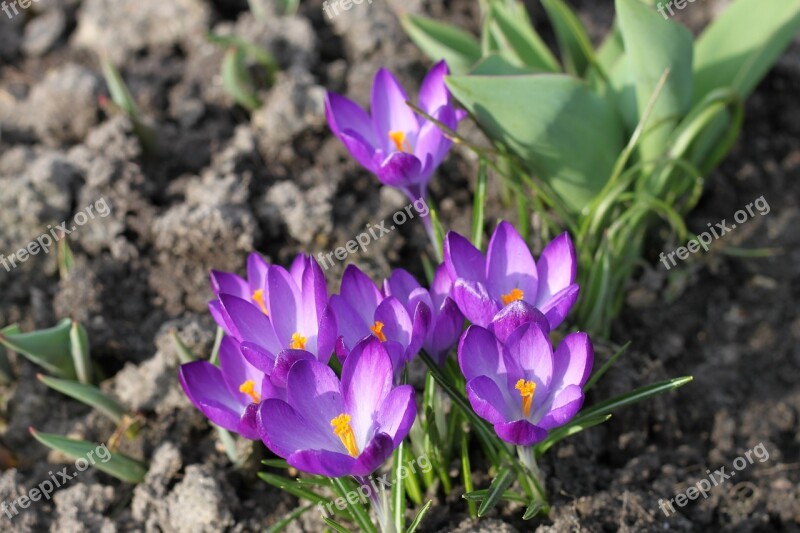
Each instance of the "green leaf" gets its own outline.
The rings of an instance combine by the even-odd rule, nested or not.
[[[83,459],[96,468],[123,481],[136,484],[143,480],[147,472],[147,466],[143,463],[126,455],[105,450],[104,456],[108,459],[96,455],[97,449],[105,446],[83,440],[71,439],[58,435],[39,432],[29,427],[30,434],[38,441],[49,448],[60,452],[76,460]]]
[[[238,104],[252,112],[261,107],[261,101],[255,93],[255,85],[246,64],[246,57],[244,51],[238,47],[230,47],[227,51],[223,60],[222,69],[222,78],[225,89]]]
[[[500,470],[495,478],[492,482],[478,510],[478,517],[484,517],[501,499],[506,490],[510,486],[514,479],[514,470],[507,466],[503,466]]]
[[[107,57],[101,57],[101,68],[113,102],[118,107],[126,114],[133,119],[138,120],[142,114],[137,105],[119,72]]]
[[[468,492],[462,495],[462,498],[470,502],[484,501],[488,492],[488,489],[481,489],[474,491]],[[514,491],[506,490],[501,496],[501,500],[520,503],[527,503],[527,499]]]
[[[314,492],[303,487],[297,480],[293,480],[267,472],[258,472],[258,477],[267,483],[296,497],[307,500],[316,504],[322,503],[326,502],[326,498]]]
[[[696,104],[716,88],[732,86],[743,99],[749,95],[774,64],[800,28],[800,0],[736,0],[706,28],[697,41],[695,52],[695,83],[693,100]]]
[[[57,260],[60,279],[64,280],[68,278],[69,273],[74,266],[74,257],[68,242],[68,240],[65,235],[64,237],[57,241]]]
[[[468,438],[468,432],[462,432],[461,439],[462,472],[464,483],[464,489],[466,493],[470,493],[474,490],[471,464],[469,455]],[[468,499],[468,507],[471,518],[477,518],[477,508],[474,501]]]
[[[337,533],[351,533],[348,529],[334,521],[326,517],[323,517],[323,521],[330,527],[334,529]]]
[[[433,504],[433,500],[429,500],[420,510],[417,514],[407,530],[406,533],[414,533],[421,522],[424,516],[428,511]]]
[[[462,73],[468,71],[473,64],[481,58],[481,48],[476,38],[457,27],[428,18],[416,15],[402,14],[400,18],[400,22],[411,40],[430,58],[434,61],[445,60],[452,73]]]
[[[261,464],[274,468],[287,469],[289,468],[288,462],[284,459],[276,458],[271,459],[265,459],[261,461]]]
[[[348,505],[346,510],[351,516],[354,522],[366,533],[377,533],[377,529],[372,522],[368,512],[360,502]],[[356,487],[351,484],[349,479],[345,478],[331,478],[332,487],[337,494],[349,502],[347,494],[356,491]]]
[[[170,336],[172,339],[181,363],[183,364],[191,362],[197,360],[197,358],[191,351],[183,342],[180,338],[176,330],[173,329],[170,333]]]
[[[693,46],[692,36],[688,29],[674,21],[666,20],[656,11],[639,0],[616,0],[617,14],[631,76],[636,92],[638,119],[642,116],[664,72],[669,69],[670,74],[645,126],[645,130],[640,147],[642,158],[646,160],[653,159],[663,155],[667,148],[667,141],[675,125],[691,106]]]
[[[500,43],[500,51],[503,56],[520,66],[527,66],[537,71],[554,72],[560,71],[560,67],[557,61],[533,27],[522,3],[508,4],[501,2],[492,2],[490,6],[492,35]]]
[[[405,496],[405,486],[400,480],[400,469],[404,467],[405,459],[404,461],[405,440],[403,440],[393,454],[393,485],[391,486],[392,516],[395,531],[403,531],[405,524],[405,520],[404,515],[407,504]]]
[[[486,204],[486,190],[488,170],[487,165],[485,160],[481,160],[480,162],[474,197],[473,207],[472,228],[472,242],[475,247],[480,250],[482,245],[485,206]]]
[[[72,359],[70,333],[72,321],[67,318],[61,321],[54,327],[28,333],[0,333],[0,341],[7,349],[17,352],[49,372],[68,379],[75,379],[75,371]]]
[[[492,53],[480,60],[469,73],[473,75],[493,76],[512,75],[518,75],[533,74],[537,72],[527,67],[518,66],[499,54]]]
[[[118,424],[122,422],[123,418],[128,412],[119,403],[108,396],[98,388],[89,384],[83,384],[75,381],[55,378],[38,374],[37,377],[42,383],[51,388],[83,403],[99,411]]]
[[[92,367],[89,350],[89,342],[87,330],[79,323],[73,320],[70,331],[70,348],[72,359],[77,377],[80,383],[87,384],[92,383]]]
[[[597,64],[591,42],[585,28],[571,8],[562,0],[542,0],[542,4],[546,10],[556,35],[561,53],[562,61],[567,72],[580,77],[584,74],[589,64]]]
[[[529,520],[533,518],[537,515],[544,509],[548,506],[546,503],[538,499],[533,499],[535,500],[531,501],[524,514],[523,515],[523,520]]]
[[[545,453],[556,443],[568,437],[587,429],[603,423],[609,420],[612,416],[610,413],[589,418],[579,423],[565,426],[554,431],[543,441],[536,446],[536,455],[539,456]]]
[[[473,115],[490,138],[504,144],[557,193],[566,205],[576,212],[581,210],[603,187],[610,176],[617,156],[624,146],[622,127],[616,114],[606,101],[589,89],[587,84],[571,76],[538,74],[515,76],[452,76],[447,79],[448,86],[456,97]]]

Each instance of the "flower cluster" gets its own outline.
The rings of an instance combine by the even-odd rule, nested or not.
[[[467,382],[467,395],[476,413],[494,425],[499,438],[525,447],[542,440],[550,429],[568,422],[583,404],[582,388],[592,366],[592,347],[586,334],[569,334],[554,351],[547,334],[562,321],[577,297],[574,249],[566,233],[547,245],[537,264],[521,236],[505,221],[496,227],[485,257],[463,237],[451,231],[445,241],[445,262],[436,269],[430,288],[423,287],[411,274],[399,268],[379,287],[353,264],[345,270],[339,294],[329,296],[323,274],[313,257],[299,255],[288,270],[267,263],[255,253],[248,258],[247,280],[231,273],[211,272],[211,285],[215,295],[208,308],[225,334],[219,349],[219,366],[203,360],[182,365],[179,379],[189,398],[212,422],[252,440],[260,438],[272,451],[300,470],[328,476],[368,475],[378,468],[406,436],[417,414],[413,390],[409,385],[397,385],[403,367],[423,349],[442,366],[457,343],[459,364]],[[328,364],[333,353],[343,363],[340,379]],[[465,317],[473,324],[464,332]]]

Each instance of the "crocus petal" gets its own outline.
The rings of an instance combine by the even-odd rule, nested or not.
[[[538,423],[539,426],[546,429],[552,429],[563,425],[573,418],[581,408],[584,400],[584,395],[581,387],[577,385],[569,385],[557,394],[550,407],[550,410],[541,419]]]
[[[230,294],[245,299],[249,300],[251,293],[247,282],[237,275],[231,273],[212,270],[210,273],[210,281],[212,290],[215,295],[224,294]]]
[[[321,316],[318,329],[317,348],[317,358],[322,363],[327,364],[334,349],[338,335],[338,328],[336,316],[332,308],[329,303],[324,309]]]
[[[578,298],[579,292],[579,287],[576,283],[569,286],[557,293],[543,304],[537,306],[546,317],[550,325],[550,329],[552,330],[558,327],[569,313]]]
[[[566,336],[555,350],[554,357],[553,382],[551,387],[557,390],[569,385],[577,385],[581,387],[585,384],[590,374],[593,364],[593,347],[587,333],[577,332]]]
[[[371,474],[381,466],[391,456],[393,451],[396,446],[390,436],[384,433],[378,433],[361,452],[357,459],[355,464],[352,469],[351,474],[357,476],[367,476]]]
[[[257,413],[259,405],[260,404],[250,403],[245,409],[240,419],[236,432],[243,437],[250,440],[259,440],[260,436],[257,427]]]
[[[538,289],[538,283],[537,266],[526,243],[509,222],[503,221],[496,227],[489,244],[487,254],[487,277],[490,294],[499,301],[502,296],[509,293],[516,288],[523,292],[525,300],[532,303],[537,301],[536,296]]]
[[[372,325],[375,311],[382,300],[383,296],[371,279],[356,266],[351,264],[346,267],[342,278],[340,294],[358,313],[364,323],[368,325]],[[343,323],[339,321],[340,328]]]
[[[383,145],[376,140],[373,123],[368,114],[352,100],[338,94],[327,92],[325,102],[325,109],[327,121],[333,132],[343,143],[360,164],[370,171],[375,173],[376,169],[372,162],[376,147]]]
[[[513,331],[508,337],[504,347],[504,360],[508,368],[511,361],[519,365],[523,374],[519,376],[512,374],[509,368],[509,378],[514,381],[521,378],[534,381],[539,389],[540,396],[549,390],[552,378],[554,362],[551,344],[545,332],[536,323],[527,323]]]
[[[575,248],[567,232],[565,232],[550,242],[543,251],[537,264],[539,275],[539,293],[535,301],[539,307],[565,288],[575,283],[577,272],[577,264]]]
[[[331,444],[326,448],[334,450],[344,449],[339,439],[335,435],[331,426],[331,420],[343,413],[343,405],[339,382],[335,374],[327,365],[315,361],[301,360],[293,364],[289,372],[287,382],[287,402],[307,423],[308,431],[312,430],[326,436]]]
[[[480,417],[493,424],[499,424],[508,421],[512,416],[511,411],[508,407],[509,402],[507,396],[502,393],[500,388],[496,382],[487,376],[479,376],[470,380],[467,384],[466,389],[468,398],[473,409]]]
[[[303,305],[302,308],[302,321],[308,328],[313,327],[316,331],[318,322],[328,302],[328,295],[326,281],[323,273],[319,265],[313,257],[309,257],[306,268],[303,275],[301,288]]]
[[[222,339],[219,349],[219,359],[222,376],[232,395],[238,398],[239,402],[245,405],[250,402],[252,402],[252,398],[239,390],[242,384],[251,380],[254,384],[254,391],[260,395],[261,382],[263,378],[263,373],[245,360],[239,344],[234,338],[227,336]]]
[[[342,393],[344,404],[344,411],[351,416],[351,423],[359,449],[363,448],[374,433],[376,421],[374,415],[392,389],[393,369],[391,361],[388,354],[380,341],[374,337],[369,337],[358,343],[351,351],[342,368]]]
[[[179,381],[188,398],[207,418],[216,424],[228,430],[237,432],[240,419],[245,407],[243,403],[238,401],[230,392],[226,386],[219,368],[206,361],[195,361],[181,365],[179,373]]]
[[[460,367],[467,381],[471,380],[479,376],[487,376],[491,377],[506,373],[502,353],[502,346],[493,334],[480,326],[471,325],[461,338],[458,350],[458,358]]]
[[[430,114],[438,122],[426,121],[421,127],[415,149],[415,153],[422,163],[421,181],[428,180],[443,161],[452,145],[452,141],[446,137],[440,127],[439,123],[452,130],[456,130],[458,123],[454,109],[448,107],[443,107]]]
[[[209,311],[217,325],[223,329],[226,334],[232,335],[230,323],[227,313],[223,310],[219,301],[217,300],[213,300],[208,303]]]
[[[375,321],[383,323],[382,332],[386,339],[395,341],[401,344],[404,348],[408,347],[411,342],[413,325],[412,320],[404,306],[395,297],[386,297],[376,310],[374,317]],[[419,341],[421,346],[421,338]]]
[[[432,314],[429,306],[422,302],[418,302],[414,310],[412,322],[411,338],[406,350],[405,357],[406,361],[410,360],[418,354],[424,343],[427,337],[428,332],[431,327],[431,320]]]
[[[296,362],[302,360],[317,361],[313,354],[305,350],[287,349],[278,353],[273,370],[270,376],[273,384],[279,387],[286,388],[287,384],[289,371]]]
[[[394,270],[389,278],[384,280],[384,291],[387,296],[392,296],[398,299],[404,306],[408,304],[411,293],[421,287],[417,280],[408,272],[400,267]]]
[[[463,329],[464,321],[464,316],[459,310],[455,302],[451,299],[447,298],[444,303],[424,345],[425,349],[429,354],[439,365],[443,365],[448,352],[455,346]]]
[[[283,458],[287,458],[292,454],[300,450],[312,448],[323,449],[331,449],[332,440],[325,434],[321,434],[313,427],[294,409],[285,401],[277,399],[266,399],[260,405],[256,414],[257,429],[262,440],[271,451]]]
[[[409,385],[401,385],[390,392],[383,401],[376,414],[377,430],[392,437],[393,446],[397,447],[408,434],[416,416],[417,411],[414,396],[414,389]]]
[[[373,120],[374,130],[386,154],[396,149],[388,135],[392,131],[399,131],[405,133],[407,137],[415,137],[419,126],[416,115],[406,103],[409,99],[403,88],[387,69],[381,68],[376,74],[372,88],[371,101],[371,111]],[[411,138],[408,142],[414,142]]]
[[[529,446],[541,441],[547,436],[547,430],[531,423],[525,420],[495,424],[494,428],[498,436],[505,441],[516,445],[525,446]]]
[[[344,358],[358,341],[371,334],[369,327],[372,323],[367,323],[357,310],[352,306],[340,295],[333,295],[330,300],[330,304],[335,316],[339,335],[335,347],[337,357]],[[370,319],[374,319],[374,311]]]
[[[228,319],[231,333],[237,340],[253,342],[260,345],[273,354],[280,350],[280,346],[274,333],[272,325],[267,317],[258,307],[243,299],[230,295],[221,294],[219,298],[221,305]]]
[[[549,332],[550,328],[549,323],[544,315],[537,309],[530,304],[522,300],[518,300],[504,307],[494,316],[488,328],[502,343],[506,342],[509,335],[519,327],[530,322],[535,322],[545,333]]]
[[[267,278],[269,315],[273,325],[276,337],[282,348],[289,348],[294,333],[299,333],[306,337],[316,333],[316,331],[299,331],[303,311],[300,290],[288,272],[280,266],[272,266],[268,272]]]
[[[302,253],[297,255],[290,266],[289,271],[290,274],[297,287],[301,287],[304,273],[308,264],[308,257]]]
[[[444,303],[445,298],[450,297],[453,284],[453,281],[445,264],[441,263],[436,269],[430,288],[430,293],[433,305],[432,309],[435,311],[441,309]]]
[[[453,299],[464,316],[473,323],[484,327],[488,326],[493,318],[499,310],[498,304],[490,295],[487,289],[482,283],[463,279],[458,279],[455,284],[452,291]]]
[[[399,188],[403,188],[418,182],[421,175],[422,167],[422,162],[413,154],[401,152],[393,152],[381,162],[377,172],[377,176],[382,183],[388,186]]]
[[[260,371],[268,375],[272,372],[275,365],[275,355],[269,352],[259,345],[251,342],[241,342],[240,348],[243,355],[247,362]]]
[[[465,238],[459,234],[449,230],[446,236],[444,244],[444,261],[452,280],[460,278],[472,281],[484,282],[486,279],[486,264],[484,256]]]
[[[287,457],[287,462],[295,468],[308,473],[330,477],[341,477],[350,474],[354,469],[356,463],[355,459],[346,454],[327,450],[310,450],[306,450],[298,451]]]
[[[450,94],[445,84],[444,77],[450,74],[446,62],[443,60],[435,64],[427,74],[421,85],[418,98],[419,106],[427,113],[431,115],[440,107],[450,105],[451,99]]]
[[[266,284],[267,274],[269,267],[268,263],[256,252],[252,252],[248,257],[247,264],[247,271],[250,293],[248,297],[252,298],[252,293],[260,289],[264,289]]]

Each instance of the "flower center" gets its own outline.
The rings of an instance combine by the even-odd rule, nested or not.
[[[525,417],[529,417],[531,412],[533,396],[537,385],[531,381],[527,381],[523,379],[519,379],[515,386],[515,387],[519,392],[522,399],[522,403],[523,413]]]
[[[412,151],[410,145],[406,139],[406,135],[404,132],[395,130],[396,131],[390,131],[389,134],[390,139],[394,142],[397,151],[410,153]]]
[[[253,301],[257,303],[264,314],[268,316],[268,311],[264,301],[264,293],[263,289],[259,289],[254,291],[251,297]]]
[[[331,425],[335,434],[338,436],[351,457],[358,457],[359,453],[352,427],[350,424],[351,416],[343,413],[339,415],[331,420]]]
[[[373,326],[370,327],[370,329],[375,336],[382,342],[386,342],[387,340],[386,335],[382,332],[384,325],[384,323],[380,321],[376,321]]]
[[[253,380],[247,380],[240,385],[239,391],[248,395],[252,399],[253,403],[258,403],[261,401],[261,397],[259,393],[255,391],[255,384]]]
[[[515,301],[522,300],[524,297],[524,292],[518,288],[513,288],[510,292],[506,294],[501,296],[502,301],[504,306],[509,304]]]
[[[292,340],[289,346],[292,349],[301,349],[301,350],[305,349],[307,338],[302,336],[299,332],[295,332],[292,336]]]

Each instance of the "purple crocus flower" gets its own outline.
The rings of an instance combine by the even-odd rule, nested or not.
[[[454,282],[452,296],[461,311],[472,323],[486,327],[503,308],[516,301],[522,301],[539,310],[547,319],[550,329],[554,329],[562,322],[577,299],[579,288],[575,282],[577,266],[575,250],[569,235],[564,233],[549,243],[543,251],[537,264],[523,239],[510,223],[504,221],[498,225],[490,241],[486,257],[464,237],[452,231],[448,232],[444,245],[444,256],[445,264]]]
[[[287,400],[267,399],[260,405],[257,415],[258,431],[267,447],[294,467],[309,473],[333,477],[349,475],[367,476],[380,467],[407,435],[416,416],[416,408],[413,388],[408,385],[393,387],[393,366],[383,343],[374,338],[366,338],[355,346],[343,365],[341,382],[327,365],[311,360],[302,360],[295,363],[288,372]]]
[[[308,353],[321,362],[327,363],[333,350],[337,335],[336,319],[328,303],[327,286],[321,269],[312,257],[300,255],[294,261],[289,271],[275,264],[255,272],[264,274],[264,281],[259,284],[251,278],[246,291],[258,286],[258,298],[245,298],[240,291],[244,290],[239,283],[239,293],[219,291],[218,300],[209,305],[215,317],[229,335],[241,342],[241,349],[246,359],[258,369],[278,380],[276,384],[280,385],[285,379],[285,373],[294,361]],[[231,284],[232,275],[221,276],[216,272],[211,279],[225,279],[227,285]],[[275,369],[283,371],[275,375]]]
[[[464,323],[464,317],[455,303],[450,297],[452,282],[444,265],[440,265],[437,269],[434,276],[430,291],[422,287],[413,276],[403,269],[394,270],[390,278],[384,281],[384,290],[387,295],[398,298],[411,314],[421,302],[431,310],[430,326],[422,346],[426,352],[442,366],[450,350],[455,346],[462,331]]]
[[[340,294],[331,296],[330,304],[335,314],[340,336],[336,344],[336,353],[339,358],[345,360],[353,346],[365,337],[373,336],[382,342],[390,355],[394,367],[399,372],[403,364],[415,356],[423,345],[430,322],[431,314],[429,304],[417,300],[409,311],[396,296],[387,296],[377,288],[367,275],[351,264],[347,266],[343,275]]]
[[[583,387],[590,373],[593,362],[593,348],[586,333],[573,333],[566,336],[554,353],[545,331],[535,321],[523,325],[512,332],[503,344],[489,330],[474,325],[469,327],[462,338],[458,350],[459,364],[467,382],[467,395],[475,412],[493,425],[497,434],[503,441],[522,446],[529,446],[542,441],[550,430],[565,424],[578,412],[584,401]]]
[[[327,119],[331,129],[360,164],[378,177],[381,182],[404,191],[412,201],[426,197],[429,180],[450,149],[452,142],[444,136],[436,124],[416,114],[406,103],[409,99],[403,88],[389,71],[382,68],[376,74],[372,88],[371,103],[371,116],[357,104],[344,96],[328,92],[325,103]],[[449,73],[446,63],[442,60],[432,68],[422,83],[419,95],[419,105],[426,113],[453,130],[466,115],[464,111],[455,109],[444,79]]]
[[[223,294],[230,294],[249,301],[256,305],[266,314],[267,312],[266,302],[264,298],[266,285],[267,273],[269,266],[258,253],[254,252],[248,256],[247,265],[247,280],[233,273],[212,270],[210,274],[210,281],[212,290],[216,298]],[[221,311],[219,301],[215,299],[209,302],[209,309],[217,324],[227,331],[227,327]]]
[[[280,395],[271,384],[268,377],[245,360],[238,342],[230,336],[225,336],[221,343],[219,353],[219,368],[207,361],[195,361],[181,365],[179,373],[179,380],[190,401],[210,420],[225,429],[238,433],[247,439],[256,440],[260,437],[256,429],[256,413],[257,407],[264,397]]]

